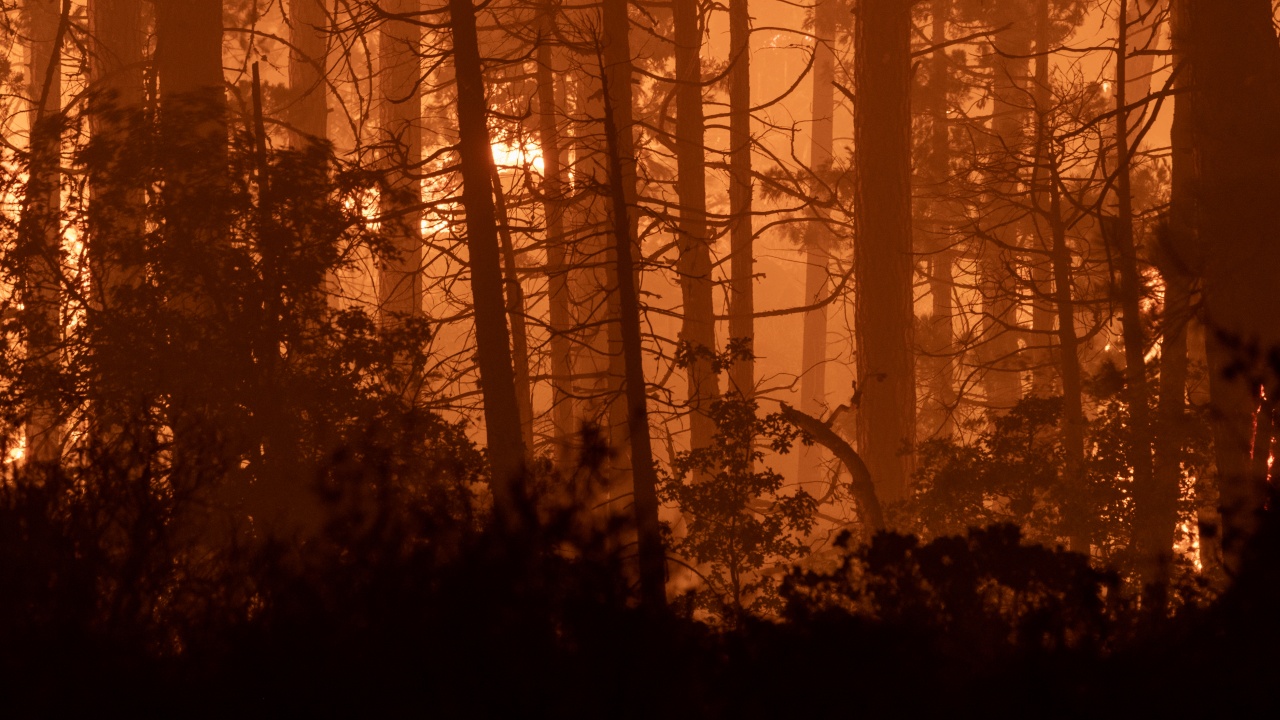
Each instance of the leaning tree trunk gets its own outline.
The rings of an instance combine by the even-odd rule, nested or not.
[[[855,81],[858,100],[855,117],[856,209],[855,267],[858,284],[856,316],[858,370],[862,395],[857,421],[858,444],[884,501],[905,499],[911,461],[902,451],[914,441],[913,301],[912,270],[910,63],[911,6],[898,0],[865,0],[860,3],[856,24]]]
[[[497,222],[491,184],[491,142],[487,126],[487,104],[477,37],[475,12],[471,0],[449,0],[450,19],[457,83],[457,104],[459,143],[463,186],[462,203],[466,216],[467,242],[475,316],[476,353],[484,402],[484,413],[495,508],[499,521],[509,526],[515,523],[519,488],[524,473],[526,449],[523,445],[503,293],[504,282],[497,233]]]
[[[1208,333],[1211,404],[1215,416],[1214,436],[1223,526],[1222,541],[1223,560],[1228,570],[1238,570],[1245,544],[1255,531],[1267,491],[1266,479],[1251,463],[1254,412],[1259,400],[1259,383],[1249,377],[1254,374],[1232,375],[1233,365],[1246,358],[1241,349],[1254,344],[1265,353],[1280,347],[1280,295],[1274,291],[1274,275],[1280,264],[1280,245],[1274,238],[1280,221],[1280,123],[1280,53],[1268,0],[1191,0],[1187,38],[1195,108],[1194,141],[1199,162],[1199,230],[1204,249],[1203,282],[1204,311]]]
[[[636,154],[635,150],[632,89],[633,71],[630,39],[629,0],[604,0],[602,8],[603,52],[604,67],[601,80],[605,87],[605,99],[613,114],[612,123],[605,122],[605,140],[616,144],[619,160],[617,169],[610,161],[607,172],[618,171],[627,209],[636,207]],[[616,479],[624,483],[630,471],[629,452],[629,419],[625,396],[625,352],[620,319],[621,308],[619,295],[622,279],[616,276],[624,264],[618,259],[610,256],[621,246],[615,241],[606,252],[609,363],[608,376],[610,438],[618,454],[614,464]],[[628,211],[627,237],[632,238],[625,247],[631,255],[628,265],[638,270],[635,262],[638,219]],[[617,206],[613,205],[612,225],[615,233],[618,227]]]
[[[393,252],[383,260],[379,275],[380,313],[384,324],[394,324],[399,319],[420,315],[422,311],[421,181],[416,166],[422,155],[421,99],[421,27],[413,21],[390,18],[385,20],[379,35],[379,56],[380,118],[382,135],[385,187],[380,199],[380,210]],[[383,6],[387,13],[400,16],[421,12],[421,0],[388,0]]]
[[[749,0],[729,0],[730,57],[729,82],[729,155],[730,171],[729,190],[730,256],[729,335],[731,340],[744,343],[747,351],[753,351],[754,329],[752,180],[750,89],[750,31]],[[750,354],[738,358],[729,369],[730,388],[749,400],[754,394],[754,362]]]
[[[804,236],[805,269],[806,267],[804,305],[820,303],[830,279],[830,254],[833,237],[822,210],[816,205],[818,198],[831,195],[828,183],[832,161],[835,79],[834,45],[837,16],[840,6],[835,0],[820,0],[815,7],[815,29],[811,112],[812,132],[810,146],[810,199],[815,202]],[[825,415],[828,309],[824,305],[804,313],[803,328],[800,411],[812,416]],[[799,481],[802,487],[819,480],[823,453],[820,445],[806,445],[799,448]]]
[[[28,179],[21,204],[19,241],[16,254],[19,260],[19,283],[31,397],[25,429],[27,445],[25,458],[33,464],[56,463],[61,453],[62,434],[56,388],[61,331],[60,312],[61,281],[60,252],[61,183],[60,160],[62,121],[61,110],[61,49],[68,31],[70,3],[65,0],[29,0],[23,8],[29,34],[28,57],[30,112]]]
[[[666,608],[665,577],[665,559],[658,516],[657,475],[651,448],[644,369],[638,279],[634,264],[632,228],[627,193],[628,183],[623,170],[630,163],[622,157],[615,118],[610,85],[613,81],[603,67],[606,138],[610,169],[610,179],[620,311],[619,322],[623,344],[622,350],[625,367],[625,391],[633,485],[633,499],[638,543],[641,594],[644,604],[651,610],[658,611]]]
[[[533,415],[525,297],[519,274],[520,270],[506,204],[505,193],[497,166],[490,155],[490,172],[492,181],[506,290],[507,313],[510,322],[513,368],[522,439],[527,450],[532,453],[534,448]]]
[[[681,340],[689,350],[687,373],[691,449],[705,448],[711,444],[716,427],[709,414],[711,404],[719,395],[719,384],[712,357],[716,347],[711,253],[706,204],[704,121],[700,51],[702,39],[697,0],[675,0],[673,9],[675,26],[677,191],[679,200],[679,267],[684,313]]]

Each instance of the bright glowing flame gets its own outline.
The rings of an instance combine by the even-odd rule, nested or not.
[[[528,142],[516,144],[498,142],[492,145],[493,160],[499,169],[519,169],[531,167],[534,171],[540,175],[544,172],[543,156],[540,148],[536,143]]]
[[[19,444],[15,447],[8,450],[3,461],[5,465],[19,463],[25,458],[26,450],[26,439],[24,434],[19,439]]]
[[[1182,557],[1190,561],[1198,573],[1203,571],[1203,566],[1198,525],[1190,522],[1182,522],[1179,527],[1183,539],[1178,543],[1176,550]]]

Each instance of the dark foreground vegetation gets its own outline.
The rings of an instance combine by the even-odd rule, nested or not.
[[[0,679],[7,716],[55,716],[126,708],[149,715],[236,716],[274,713],[349,716],[420,713],[449,717],[540,711],[569,717],[778,717],[846,715],[855,708],[872,716],[934,713],[1057,716],[1219,712],[1274,704],[1279,593],[1280,523],[1269,511],[1231,588],[1210,603],[1196,604],[1193,589],[1172,616],[1145,614],[1121,591],[1115,575],[1091,569],[1081,555],[1021,544],[1014,526],[998,526],[923,543],[913,537],[886,533],[846,553],[835,571],[790,573],[782,584],[780,615],[709,626],[679,610],[660,614],[636,608],[619,534],[587,530],[575,508],[533,508],[516,529],[498,529],[467,503],[440,504],[474,469],[463,464],[417,476],[387,460],[405,448],[363,448],[361,458],[335,458],[319,476],[326,485],[323,531],[302,544],[264,541],[245,523],[229,525],[217,546],[186,536],[189,517],[218,511],[174,496],[150,497],[132,490],[123,470],[101,466],[5,487],[0,514]],[[431,436],[426,452],[443,452],[445,437]]]

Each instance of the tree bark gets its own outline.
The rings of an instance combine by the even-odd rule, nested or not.
[[[1167,226],[1155,251],[1164,285],[1164,300],[1161,316],[1163,328],[1159,366],[1160,380],[1154,445],[1153,488],[1145,504],[1136,508],[1135,524],[1141,528],[1139,547],[1146,547],[1148,564],[1144,569],[1143,584],[1158,591],[1153,598],[1162,607],[1178,519],[1177,505],[1182,475],[1181,462],[1186,433],[1185,398],[1188,375],[1188,344],[1187,329],[1192,310],[1193,275],[1191,269],[1199,264],[1194,260],[1196,175],[1191,134],[1194,98],[1184,75],[1185,0],[1172,0],[1171,16],[1174,65],[1180,75],[1175,81],[1178,90],[1189,90],[1177,96],[1171,136],[1172,149],[1171,192]]]
[[[929,389],[927,416],[929,432],[939,437],[952,437],[956,428],[955,415],[957,400],[955,387],[956,353],[954,334],[954,264],[958,253],[951,247],[954,217],[947,203],[947,193],[955,188],[951,182],[948,102],[950,85],[948,56],[944,50],[935,50],[930,59],[928,98],[931,123],[926,181],[932,186],[932,204],[928,216],[931,232],[929,285],[931,309],[927,341]],[[952,0],[933,0],[931,43],[938,47],[946,42],[946,32],[951,14]]]
[[[705,125],[702,101],[701,48],[702,36],[697,0],[673,0],[675,31],[677,192],[679,200],[679,268],[684,314],[680,339],[690,351],[687,372],[691,449],[705,448],[711,444],[717,427],[709,415],[711,404],[719,395],[719,383],[713,361],[716,343],[713,295],[712,263],[707,219],[705,161]]]
[[[634,265],[632,230],[627,193],[628,183],[623,170],[630,163],[622,158],[612,100],[611,85],[613,81],[602,66],[604,89],[606,135],[610,169],[610,179],[620,311],[619,317],[625,366],[625,390],[633,485],[633,501],[638,539],[641,599],[650,610],[659,611],[666,609],[665,578],[665,554],[662,544],[658,514],[656,466],[652,455],[644,372],[640,309],[636,269]]]
[[[490,153],[490,167],[503,266],[506,289],[506,306],[512,338],[512,354],[514,377],[522,439],[527,450],[532,453],[534,449],[532,390],[526,321],[526,308],[524,291],[519,275],[519,266],[511,231],[502,181]]]
[[[627,264],[638,272],[636,263],[638,218],[630,209],[636,207],[636,161],[632,91],[633,71],[630,39],[629,0],[603,0],[602,15],[604,69],[602,77],[605,98],[613,114],[611,122],[604,123],[606,140],[615,144],[618,152],[618,168],[609,162],[610,183],[614,170],[618,172],[628,213],[627,236],[630,240],[625,246],[632,255]],[[629,418],[625,395],[625,343],[620,319],[621,301],[619,296],[622,279],[616,276],[623,266],[622,260],[611,256],[624,246],[617,243],[616,238],[606,251],[606,269],[608,323],[608,419],[612,444],[617,452],[614,462],[615,477],[624,484],[630,471]],[[612,221],[614,233],[619,228],[616,203],[614,204]]]
[[[1135,507],[1154,504],[1159,493],[1155,487],[1151,443],[1150,396],[1147,380],[1145,355],[1146,335],[1142,322],[1140,306],[1143,288],[1133,231],[1129,119],[1126,70],[1129,41],[1129,0],[1119,0],[1118,24],[1115,141],[1117,162],[1116,196],[1117,208],[1114,237],[1119,267],[1122,334],[1126,361],[1125,376],[1130,437],[1128,453],[1132,469]],[[1134,544],[1146,565],[1154,566],[1161,555],[1172,550],[1151,545],[1155,538],[1146,523],[1138,522],[1135,526]]]
[[[116,290],[134,284],[138,278],[142,235],[144,231],[145,196],[142,181],[120,165],[126,156],[131,131],[141,126],[144,89],[144,33],[142,0],[92,0],[89,13],[92,42],[90,60],[91,103],[90,124],[92,137],[105,151],[103,164],[90,172],[89,246],[94,303],[99,308],[111,308]]]
[[[416,167],[422,155],[421,102],[421,55],[422,31],[412,16],[421,11],[421,0],[387,0],[382,7],[389,14],[410,19],[387,18],[379,33],[379,56],[380,120],[382,136],[385,186],[379,201],[384,227],[391,239],[393,253],[382,261],[379,276],[380,315],[384,324],[394,324],[397,318],[419,316],[422,312],[422,291],[421,188],[420,171]],[[489,182],[486,171],[485,184]]]
[[[855,265],[858,281],[856,317],[858,372],[862,397],[857,419],[859,448],[866,460],[880,497],[889,502],[904,499],[911,470],[910,458],[903,451],[914,442],[913,297],[912,280],[910,62],[911,5],[895,0],[865,0],[858,6],[855,63],[857,106],[855,113],[856,218]]]
[[[1222,544],[1224,564],[1229,571],[1238,570],[1244,547],[1256,529],[1266,493],[1266,481],[1250,465],[1254,413],[1258,405],[1258,383],[1249,379],[1253,373],[1231,376],[1232,365],[1245,358],[1241,348],[1253,345],[1266,352],[1280,348],[1280,295],[1273,291],[1275,270],[1280,266],[1280,246],[1272,235],[1280,220],[1280,129],[1280,50],[1272,23],[1271,4],[1266,0],[1192,0],[1187,34],[1195,110],[1194,136],[1200,171],[1200,235],[1204,248],[1204,309],[1208,333],[1211,405],[1215,416],[1214,435],[1223,525]]]
[[[834,45],[838,11],[841,6],[834,0],[820,0],[815,4],[813,80],[812,87],[809,195],[815,203],[804,234],[805,276],[804,305],[820,303],[830,279],[830,255],[832,236],[824,214],[816,204],[818,200],[831,194],[827,181],[832,164],[835,79]],[[801,374],[801,411],[813,416],[822,416],[827,399],[826,381],[828,309],[824,306],[804,313]],[[820,446],[803,446],[798,449],[799,479],[802,487],[820,480],[822,454]]]
[[[509,527],[518,521],[516,513],[525,466],[525,449],[522,438],[503,293],[503,280],[490,171],[492,160],[491,142],[487,126],[487,104],[477,37],[475,12],[471,0],[449,0],[450,19],[457,83],[457,108],[459,128],[459,147],[463,184],[462,203],[466,214],[467,242],[475,316],[476,354],[484,400],[484,413],[495,508],[499,521]]]
[[[554,2],[547,0],[540,13],[540,36],[537,51],[536,77],[538,88],[538,107],[539,137],[544,166],[541,192],[546,229],[549,321],[550,325],[550,367],[552,386],[552,423],[557,469],[566,474],[571,470],[574,423],[570,334],[571,319],[569,309],[570,297],[566,263],[564,217],[565,187],[562,164],[560,135],[557,128],[556,81],[559,66],[552,42],[555,32],[556,11]]]
[[[1063,395],[1062,438],[1064,458],[1063,480],[1069,489],[1069,497],[1078,498],[1085,480],[1084,468],[1086,419],[1084,413],[1082,373],[1076,327],[1072,257],[1066,234],[1066,220],[1063,216],[1062,197],[1064,190],[1056,160],[1046,156],[1049,161],[1049,199],[1048,218],[1052,240],[1051,258],[1054,277],[1054,303],[1057,313],[1057,362],[1061,376]],[[1071,550],[1085,554],[1090,552],[1091,541],[1086,529],[1086,506],[1076,498],[1067,502],[1064,513]]]
[[[730,175],[729,190],[730,256],[729,335],[731,340],[745,343],[745,350],[753,351],[754,337],[753,240],[752,191],[751,88],[750,76],[751,68],[749,0],[729,0],[730,47],[729,90],[729,151]],[[749,400],[754,396],[754,360],[749,356],[737,359],[730,368],[730,388]]]
[[[131,164],[131,137],[144,127],[144,24],[141,0],[94,0],[89,6],[91,46],[89,59],[90,91],[89,113],[91,141],[99,151],[99,162],[90,165],[88,176],[88,231],[85,241],[90,267],[90,299],[86,322],[92,326],[109,326],[129,310],[130,300],[120,292],[137,286],[142,277],[146,208],[145,181]],[[92,410],[97,440],[106,444],[119,437],[131,418],[146,414],[152,402],[150,388],[130,387],[114,383],[98,383]],[[111,351],[99,349],[98,362],[130,364],[133,348],[113,347]]]
[[[1031,280],[1032,330],[1028,337],[1028,343],[1032,348],[1032,378],[1031,395],[1044,397],[1057,394],[1051,352],[1053,325],[1052,293],[1048,290],[1053,272],[1052,252],[1048,250],[1040,224],[1033,217],[1034,241],[1038,244],[1029,255]],[[1049,161],[1048,156],[1050,139],[1049,116],[1052,100],[1052,91],[1049,71],[1052,58],[1052,30],[1049,11],[1049,0],[1037,0],[1035,18],[1036,34],[1034,91],[1035,137],[1034,164],[1030,189],[1032,205],[1037,215],[1043,212],[1045,184],[1045,166]]]
[[[1017,154],[1025,144],[1024,119],[1029,108],[1026,81],[1032,38],[1031,19],[1026,0],[1006,4],[996,11],[996,26],[1006,27],[993,41],[991,62],[993,75],[990,147],[993,165],[990,181],[996,195],[988,216],[989,238],[981,250],[980,267],[983,304],[983,332],[986,339],[980,353],[986,369],[983,381],[988,409],[998,412],[1009,409],[1022,398],[1020,351],[1018,347],[1017,292],[1020,281],[1010,267],[1017,252],[1017,228],[1022,223],[1012,198],[1017,195]]]
[[[70,3],[63,0],[30,0],[22,7],[29,33],[28,55],[29,91],[29,151],[28,180],[24,190],[19,221],[19,293],[23,303],[22,316],[28,368],[33,377],[31,401],[25,426],[27,462],[34,464],[56,464],[61,454],[62,432],[57,396],[59,352],[62,331],[60,319],[61,276],[61,219],[60,164],[62,125],[61,51],[69,22]]]
[[[830,427],[816,418],[782,403],[781,408],[783,417],[809,435],[816,442],[831,450],[843,463],[851,476],[851,489],[858,504],[868,539],[873,534],[886,528],[883,513],[871,472],[861,456]]]
[[[328,23],[327,0],[290,0],[290,31],[291,43],[289,65],[290,104],[287,115],[290,128],[290,142],[295,147],[300,147],[310,140],[327,140],[327,82],[326,75],[328,40],[326,30]]]

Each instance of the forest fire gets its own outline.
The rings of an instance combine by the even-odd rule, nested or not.
[[[208,715],[285,714],[607,717],[626,716],[793,717],[812,700],[820,715],[1057,714],[1221,713],[1221,698],[1266,705],[1280,643],[1274,378],[1280,375],[1280,204],[1280,16],[1268,0],[739,0],[704,2],[453,0],[14,0],[0,13],[0,649],[0,713],[22,718],[121,708],[147,717],[199,706]]]

